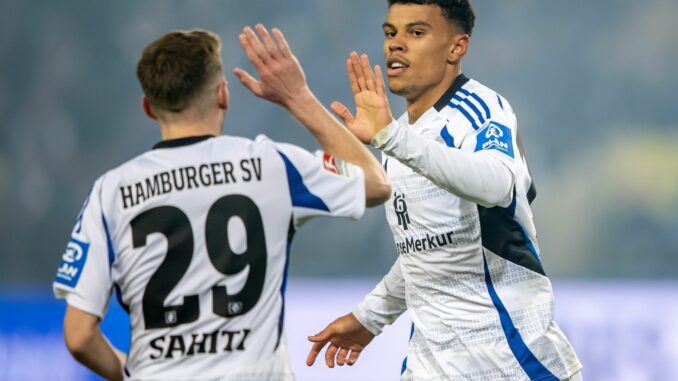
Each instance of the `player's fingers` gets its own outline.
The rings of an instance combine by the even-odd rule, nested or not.
[[[349,126],[352,122],[353,121],[353,117],[349,110],[342,103],[335,101],[330,106],[333,111],[340,118],[341,118],[345,125]]]
[[[337,365],[342,366],[345,364],[349,353],[349,349],[347,348],[343,348],[342,346],[338,352],[336,357],[336,361]]]
[[[331,343],[330,344],[325,353],[325,357],[326,363],[329,368],[334,368],[335,358],[338,348],[337,346]]]
[[[351,366],[356,363],[360,355],[361,351],[359,350],[352,350],[347,360],[347,365]]]
[[[252,29],[248,25],[242,30],[252,50],[263,64],[266,64],[267,61],[272,60],[270,55],[262,43]]]
[[[357,79],[357,81],[360,91],[363,91],[367,89],[366,83],[365,76],[363,72],[362,67],[359,56],[356,52],[352,52],[350,56],[352,66]]]
[[[282,55],[286,57],[292,56],[292,53],[290,48],[284,36],[280,30],[276,28],[273,28],[271,32],[272,35],[277,44],[280,48]]]
[[[323,341],[321,342],[317,342],[313,344],[311,349],[307,357],[306,364],[309,366],[313,365],[318,355],[327,342],[328,341]]]
[[[365,54],[360,55],[360,61],[363,73],[365,77],[366,81],[367,90],[376,92],[376,81],[370,65],[368,56]]]
[[[270,55],[272,59],[278,58],[281,54],[280,50],[276,44],[275,44],[270,35],[266,29],[262,24],[256,24],[255,29],[263,44]]]
[[[349,58],[346,62],[346,67],[349,81],[351,88],[352,91],[354,95],[358,94],[360,91],[360,89],[355,71],[354,70],[351,58]]]
[[[240,68],[235,68],[232,73],[239,79],[241,83],[253,93],[257,96],[262,96],[261,83],[244,70]]]
[[[241,33],[238,36],[238,40],[242,48],[247,56],[247,58],[255,67],[261,64],[261,61],[258,56],[254,53],[254,49],[250,45],[249,41],[247,40],[247,36],[245,36],[245,33]]]
[[[381,96],[385,96],[386,94],[385,84],[383,74],[380,66],[375,64],[374,71],[376,83],[376,90],[377,94]]]
[[[249,60],[254,66],[256,70],[260,72],[263,67],[264,67],[263,63],[257,54],[256,54],[245,33],[241,33],[239,36],[239,41]]]

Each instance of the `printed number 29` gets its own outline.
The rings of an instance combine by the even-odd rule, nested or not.
[[[248,277],[242,290],[236,294],[228,294],[225,286],[212,286],[213,309],[215,314],[228,318],[246,313],[256,304],[261,295],[264,283],[267,263],[267,254],[262,219],[258,207],[251,199],[243,195],[229,195],[219,199],[211,207],[206,218],[205,239],[208,256],[213,267],[223,275],[235,275],[249,266]],[[183,304],[165,306],[164,301],[186,272],[191,262],[194,249],[194,243],[191,225],[187,216],[180,209],[170,206],[162,206],[145,211],[133,219],[131,223],[134,249],[145,246],[148,235],[155,233],[162,233],[167,238],[167,252],[162,263],[151,277],[144,292],[142,306],[146,329],[170,327],[195,321],[200,316],[198,295],[184,295]],[[227,232],[228,221],[235,216],[239,217],[244,223],[247,239],[247,251],[237,255],[232,251]]]

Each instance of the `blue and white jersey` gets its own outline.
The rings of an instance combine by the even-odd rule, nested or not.
[[[115,293],[130,315],[132,333],[131,348],[125,368],[125,380],[293,380],[283,329],[284,298],[289,246],[293,232],[306,221],[317,216],[361,217],[365,208],[364,176],[361,169],[320,152],[314,155],[296,146],[276,143],[261,135],[253,140],[235,137],[194,137],[161,142],[153,149],[104,174],[95,183],[79,217],[63,257],[53,286],[56,297],[65,299],[69,305],[100,317],[105,315],[111,293]]]
[[[392,199],[386,203],[386,216],[392,231],[399,256],[391,271],[353,312],[371,333],[377,334],[407,309],[414,322],[407,358],[402,371],[402,380],[476,380],[481,381],[518,380],[563,380],[578,372],[581,366],[573,349],[553,319],[554,308],[551,284],[543,269],[530,204],[536,193],[518,140],[516,118],[510,104],[500,95],[479,83],[460,75],[443,97],[411,126],[406,114],[376,135],[372,144],[384,153],[383,160],[393,191]]]

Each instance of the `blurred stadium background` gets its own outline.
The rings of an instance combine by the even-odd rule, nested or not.
[[[678,185],[678,48],[678,3],[674,0],[616,0],[552,2],[529,0],[473,2],[478,16],[470,53],[465,60],[464,73],[501,92],[514,106],[538,193],[534,209],[545,268],[554,281],[557,318],[580,354],[586,380],[678,380]],[[52,300],[50,286],[75,218],[94,179],[106,170],[152,147],[160,133],[142,113],[134,68],[142,47],[169,29],[202,27],[222,36],[224,65],[230,85],[231,103],[224,133],[253,137],[260,133],[315,150],[314,140],[281,109],[252,97],[229,72],[235,66],[250,68],[236,41],[241,27],[259,22],[282,29],[305,69],[311,87],[326,105],[336,99],[352,105],[343,62],[351,50],[366,51],[375,63],[383,63],[381,25],[386,8],[386,0],[187,1],[163,0],[99,2],[83,1],[0,1],[0,206],[0,380],[97,380],[68,356],[60,335],[63,304]],[[406,315],[373,343],[357,366],[347,369],[307,368],[303,363],[307,348],[305,337],[355,306],[389,268],[397,256],[381,208],[370,210],[361,222],[321,220],[299,231],[292,247],[287,316],[288,339],[299,380],[397,380],[409,332]],[[125,349],[129,344],[127,317],[114,302],[103,326],[114,342]],[[391,100],[396,115],[404,111],[403,101],[393,96]]]

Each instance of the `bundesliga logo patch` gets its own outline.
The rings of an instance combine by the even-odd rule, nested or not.
[[[323,165],[324,169],[335,174],[340,175],[342,174],[340,168],[337,164],[335,158],[327,153],[323,153]]]
[[[514,157],[512,141],[512,134],[510,128],[495,122],[491,122],[486,128],[478,133],[477,142],[475,151],[494,149],[504,153],[512,158]]]
[[[58,282],[71,287],[75,287],[77,284],[83,268],[86,261],[89,244],[71,238],[64,253],[57,273],[56,280]]]

